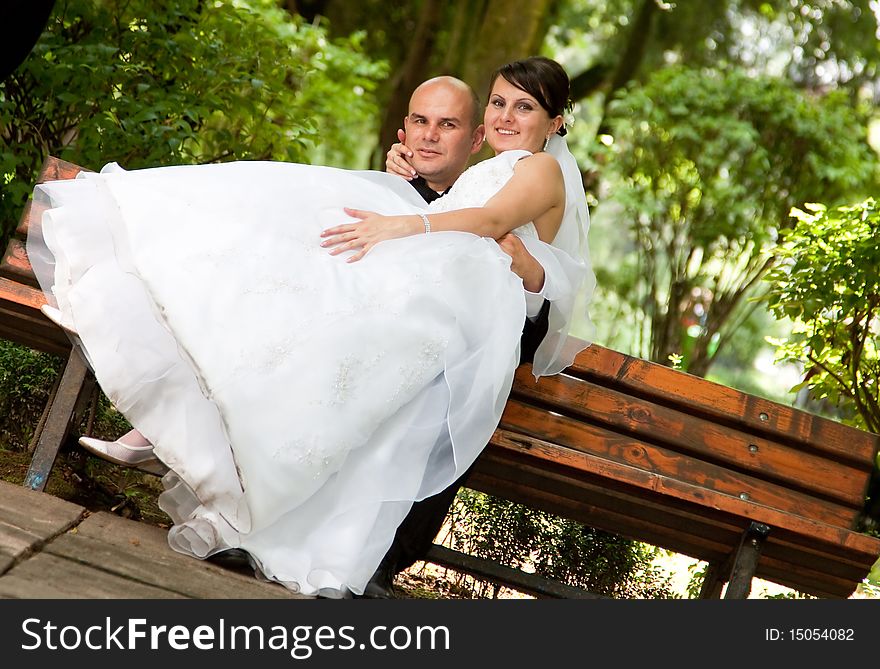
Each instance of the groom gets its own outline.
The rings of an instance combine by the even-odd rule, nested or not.
[[[452,77],[442,76],[423,82],[412,94],[403,130],[397,131],[400,142],[387,153],[386,171],[409,174],[411,184],[428,203],[444,195],[466,168],[470,157],[481,148],[485,132],[481,120],[482,108],[473,90],[465,83]],[[393,582],[395,575],[424,557],[441,527],[458,490],[469,475],[469,471],[440,493],[415,503],[399,527],[391,546],[365,589],[364,598],[394,598]],[[543,299],[544,270],[515,235],[507,234],[498,243],[512,259],[511,270],[521,277],[526,291],[527,315],[522,337],[520,363],[531,362],[534,352],[546,333],[549,302]]]

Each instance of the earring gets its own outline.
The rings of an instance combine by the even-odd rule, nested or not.
[[[543,150],[546,151],[548,147],[550,139],[550,136],[547,136],[544,143]]]

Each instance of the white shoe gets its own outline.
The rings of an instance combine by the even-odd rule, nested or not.
[[[169,471],[168,467],[154,455],[152,446],[136,447],[127,445],[119,441],[105,441],[88,437],[81,437],[78,441],[81,446],[91,453],[114,464],[135,468],[145,472],[159,476],[163,476]]]
[[[69,333],[75,335],[79,334],[72,328],[62,322],[63,315],[60,310],[47,304],[43,304],[40,309],[42,313],[54,323]]]

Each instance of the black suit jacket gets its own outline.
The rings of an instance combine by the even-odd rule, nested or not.
[[[545,300],[535,320],[526,319],[522,333],[521,344],[520,364],[533,361],[536,349],[546,335],[548,328],[549,300]],[[409,182],[426,202],[430,203],[448,192],[449,188],[442,193],[438,193],[429,187],[422,177],[417,177]]]

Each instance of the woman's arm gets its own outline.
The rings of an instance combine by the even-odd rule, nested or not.
[[[552,241],[560,225],[565,205],[564,185],[560,168],[555,159],[547,154],[539,153],[520,160],[514,167],[514,175],[483,207],[429,214],[430,231],[462,231],[497,239],[525,223],[534,222],[542,241]],[[338,254],[347,251],[358,251],[347,260],[351,262],[359,260],[376,244],[382,241],[426,232],[424,221],[419,215],[385,216],[363,211],[346,209],[348,213],[361,221],[327,229],[322,234],[324,247],[332,247],[331,254]]]

